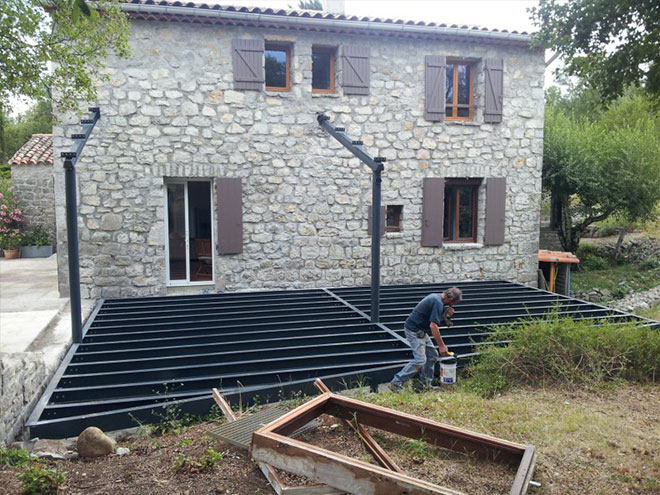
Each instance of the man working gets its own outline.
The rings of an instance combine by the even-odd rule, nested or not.
[[[454,314],[453,306],[462,300],[462,291],[455,286],[446,290],[442,294],[432,293],[422,299],[415,307],[406,320],[404,326],[405,333],[413,353],[413,358],[400,372],[395,375],[390,384],[390,389],[399,392],[405,383],[417,375],[421,388],[429,388],[432,382],[435,363],[438,361],[438,354],[430,338],[431,333],[438,345],[440,355],[445,356],[450,355],[439,331],[439,326],[442,320],[444,311],[446,306],[448,317]]]

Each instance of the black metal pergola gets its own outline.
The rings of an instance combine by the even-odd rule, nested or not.
[[[335,390],[357,383],[373,385],[386,382],[410,359],[410,350],[403,336],[403,322],[416,303],[427,294],[455,285],[463,289],[464,299],[453,318],[454,327],[442,330],[444,341],[462,362],[478,353],[482,341],[491,334],[494,326],[513,323],[530,316],[540,317],[556,309],[565,317],[596,320],[603,326],[636,318],[651,326],[658,323],[568,297],[504,281],[467,281],[452,283],[381,286],[380,323],[370,323],[371,288],[358,287],[104,300],[99,302],[84,327],[82,343],[74,343],[28,420],[32,437],[57,438],[77,435],[88,425],[110,430],[133,426],[138,422],[157,422],[164,416],[167,405],[182,413],[205,414],[213,404],[211,389],[216,386],[233,403],[272,402],[299,392],[314,394],[313,379],[320,378]]]

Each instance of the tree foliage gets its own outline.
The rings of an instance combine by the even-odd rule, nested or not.
[[[312,10],[321,11],[323,10],[323,6],[321,0],[299,0],[298,4],[298,8],[300,9],[307,10]]]
[[[3,120],[2,126],[4,131],[2,141],[0,141],[0,164],[6,163],[23,144],[35,133],[52,133],[52,112],[50,100],[39,102],[23,114],[16,117],[11,117],[0,115]]]
[[[94,101],[96,97],[96,81],[106,78],[102,71],[105,59],[111,52],[123,58],[129,54],[128,40],[129,24],[119,7],[119,0],[102,0],[91,6],[83,0],[50,0],[46,4],[40,0],[1,0],[0,5],[0,97],[0,105],[7,109],[9,98],[19,96],[42,100],[52,98],[54,106],[61,111],[76,109],[80,100]],[[50,12],[44,11],[45,4]]]
[[[577,116],[556,102],[549,104],[546,109],[543,169],[543,186],[550,192],[559,211],[559,235],[564,249],[575,252],[588,225],[616,214],[631,222],[650,219],[654,216],[655,208],[660,199],[660,117],[654,112],[652,101],[642,94],[633,92],[614,101],[594,120]]]
[[[629,85],[643,86],[650,93],[660,97],[660,4],[654,0],[541,0],[539,6],[531,9],[532,18],[539,31],[535,37],[536,42],[561,54],[568,74],[577,76],[586,81],[607,101],[622,95]]]

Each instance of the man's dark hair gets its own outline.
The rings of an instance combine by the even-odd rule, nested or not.
[[[456,287],[452,287],[447,289],[442,293],[446,296],[446,298],[450,300],[454,303],[459,303],[462,299],[462,290]]]

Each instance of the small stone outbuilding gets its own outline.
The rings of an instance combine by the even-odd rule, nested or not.
[[[131,20],[131,58],[106,60],[107,81],[97,89],[101,117],[77,165],[82,296],[91,299],[270,288],[279,289],[368,285],[370,280],[370,232],[371,175],[362,164],[317,126],[316,115],[325,113],[354,139],[363,141],[370,154],[387,158],[382,182],[384,213],[381,272],[383,284],[433,282],[463,279],[504,279],[537,285],[544,105],[544,51],[532,46],[529,34],[452,25],[357,17],[328,13],[143,0],[120,4]],[[58,252],[66,253],[64,173],[56,166]],[[71,146],[70,134],[80,130],[77,119],[65,120],[54,129],[56,157]],[[61,291],[67,291],[66,256],[59,260]]]
[[[10,161],[11,169],[11,177],[19,202],[23,209],[26,229],[39,225],[48,231],[51,241],[55,243],[56,235],[55,202],[54,192],[53,157],[53,141],[52,134],[33,134],[31,138],[16,152]]]

